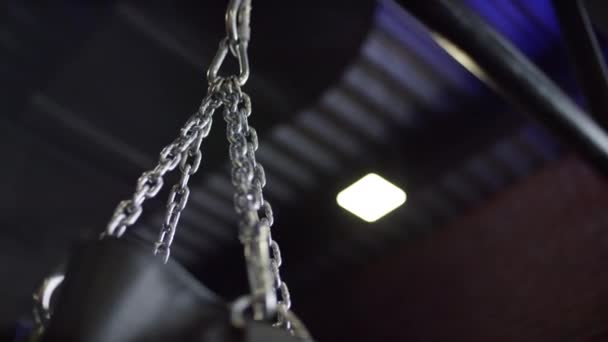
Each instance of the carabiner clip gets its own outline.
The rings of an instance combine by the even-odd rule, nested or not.
[[[226,14],[226,30],[233,55],[237,56],[238,52],[233,50],[232,47],[236,44],[248,44],[250,37],[250,22],[251,0],[230,0]]]
[[[239,74],[236,78],[239,85],[243,86],[249,78],[249,65],[247,51],[250,35],[250,22],[251,0],[230,0],[226,14],[226,30],[227,35],[221,42],[218,50],[212,61],[207,73],[207,77],[210,84],[214,84],[218,78],[218,73],[229,49],[238,60],[239,66]]]
[[[229,37],[226,37],[221,40],[219,47],[214,58],[213,59],[207,72],[207,79],[210,84],[214,84],[218,78],[218,73],[229,49]],[[240,43],[237,46],[237,57],[239,65],[239,74],[236,78],[239,85],[242,86],[247,82],[249,75],[249,65],[247,53],[247,48],[246,44]]]

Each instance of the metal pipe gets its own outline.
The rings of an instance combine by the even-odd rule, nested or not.
[[[574,67],[578,83],[582,89],[588,109],[593,118],[604,128],[608,127],[608,78],[603,55],[595,35],[594,29],[582,0],[552,0],[560,24],[561,32]]]
[[[433,34],[436,41],[462,64],[529,114],[543,123],[565,142],[571,144],[596,168],[608,175],[608,135],[556,85],[537,68],[521,53],[460,1],[440,0],[427,1],[407,0],[397,0],[400,4],[421,21]]]

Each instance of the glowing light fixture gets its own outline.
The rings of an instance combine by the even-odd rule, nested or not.
[[[357,181],[339,193],[336,199],[338,204],[343,208],[364,220],[368,222],[374,222],[405,203],[406,199],[406,194],[403,190],[376,174],[370,173]]]

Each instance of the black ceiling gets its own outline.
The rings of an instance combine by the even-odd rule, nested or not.
[[[253,74],[245,88],[254,102],[251,122],[260,135],[259,161],[265,166],[268,182],[265,195],[274,204],[277,221],[274,235],[285,252],[284,278],[292,285],[296,312],[300,301],[310,303],[318,286],[329,278],[347,282],[349,271],[366,267],[372,261],[402,247],[404,242],[429,233],[562,154],[554,138],[513,110],[438,47],[419,23],[390,1],[290,3],[267,1],[253,4],[251,60]],[[96,5],[68,2],[48,7],[34,2],[8,1],[0,6],[0,82],[2,86],[0,126],[2,164],[0,214],[1,233],[0,266],[1,292],[0,320],[8,330],[16,318],[28,318],[30,293],[47,272],[62,263],[74,241],[99,234],[117,202],[130,194],[140,173],[153,167],[160,149],[175,137],[181,125],[197,107],[206,89],[205,71],[223,33],[224,2],[165,1],[114,1]],[[174,256],[218,292],[230,298],[245,290],[246,282],[232,209],[224,126],[217,118],[210,137],[203,144],[203,168],[192,181],[192,197],[178,229]],[[520,0],[508,2],[470,1],[466,2],[526,53],[567,90],[574,91],[547,1],[529,2]],[[335,205],[336,192],[371,170],[382,175],[408,191],[408,204],[372,225],[364,223]],[[132,231],[135,237],[153,241],[160,227],[164,200],[147,203],[141,223]],[[318,314],[306,304],[306,314]]]

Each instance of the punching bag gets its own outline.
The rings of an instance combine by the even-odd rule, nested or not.
[[[181,341],[220,342],[255,341],[263,342],[298,341],[287,332],[262,322],[247,322],[243,328],[236,328],[231,324],[228,304],[204,286],[174,260],[165,264],[139,243],[125,239],[105,239],[83,244],[77,248],[70,259],[63,283],[58,293],[52,318],[41,340],[45,342],[158,342]]]

